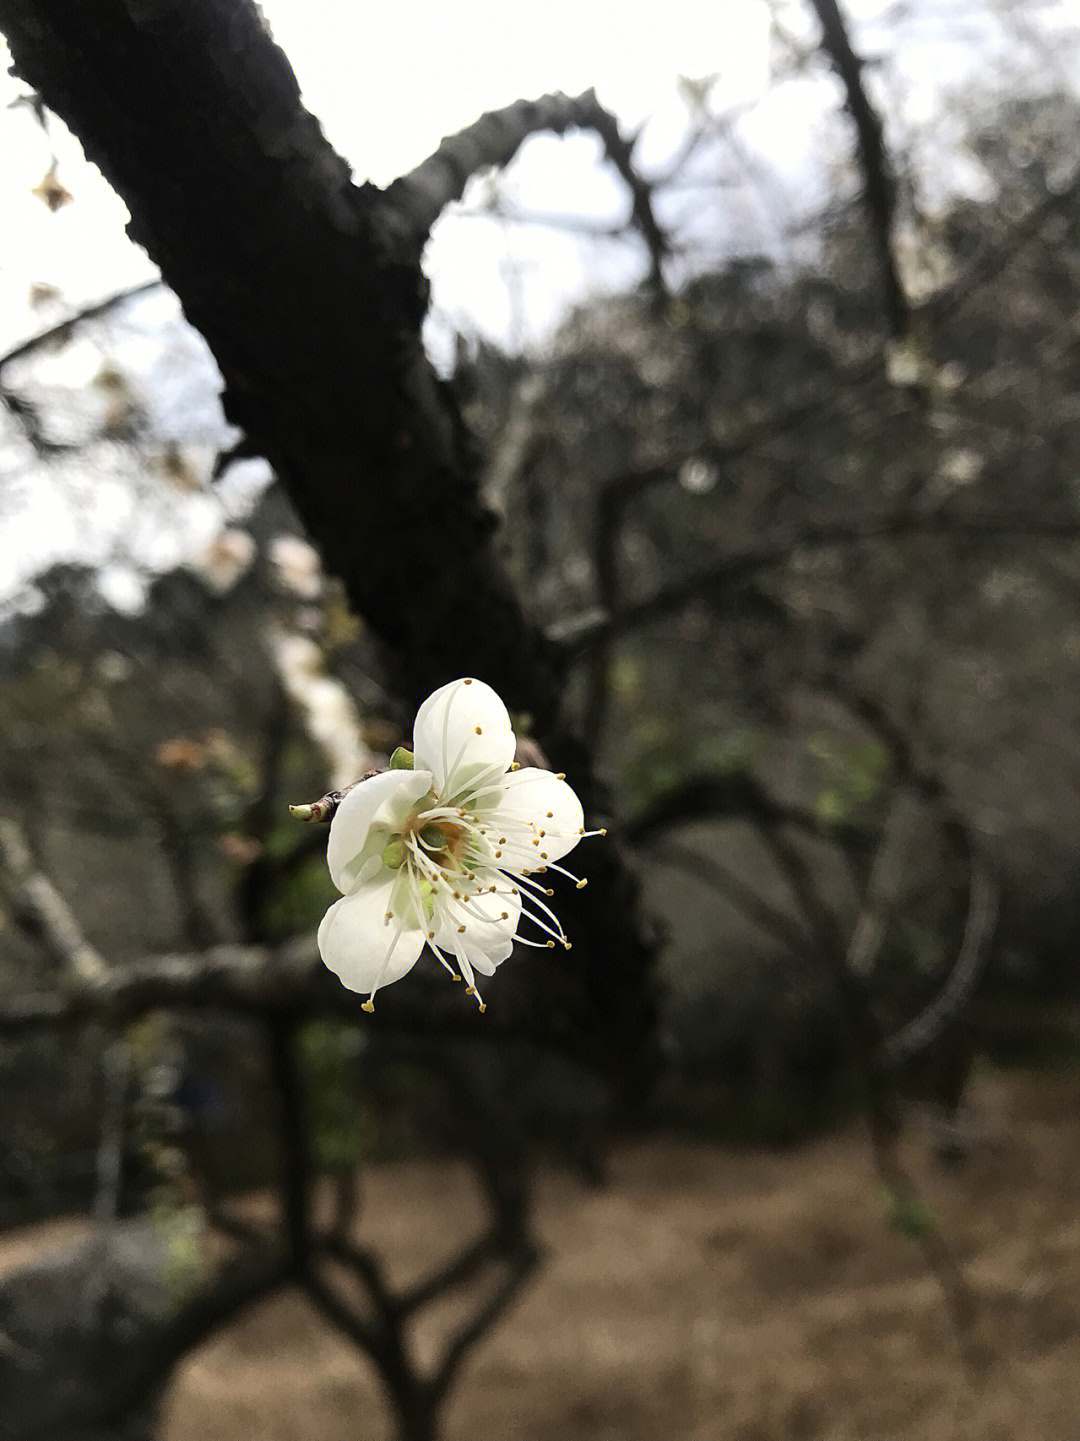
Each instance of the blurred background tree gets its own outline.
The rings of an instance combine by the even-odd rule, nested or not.
[[[794,93],[818,146],[799,174],[753,141],[756,105],[720,103],[715,76],[678,80],[681,125],[662,159],[589,93],[487,115],[385,191],[351,190],[249,6],[218,0],[190,28],[100,0],[83,36],[43,3],[0,7],[28,109],[53,137],[61,114],[118,186],[144,242],[213,355],[155,279],[82,307],[41,281],[31,333],[0,357],[0,461],[11,573],[0,630],[3,864],[0,1216],[6,1226],[95,1206],[107,1248],[63,1258],[72,1285],[104,1286],[147,1358],[102,1380],[119,1334],[94,1308],[43,1371],[55,1410],[25,1381],[37,1272],[0,1307],[0,1386],[21,1400],[14,1434],[151,1435],[169,1367],[214,1325],[288,1279],[374,1362],[406,1441],[431,1438],[458,1367],[534,1269],[529,1159],[553,1151],[596,1182],[613,1124],[689,1123],[716,1139],[790,1141],[865,1107],[894,1225],[922,1243],[962,1336],[972,1329],[970,1290],[899,1160],[900,1090],[934,1108],[939,1153],[960,1159],[973,1135],[961,1102],[977,1055],[1075,1058],[1080,664],[1076,398],[1077,40],[1067,6],[890,7],[848,16],[826,1],[768,6],[768,106]],[[522,732],[580,783],[593,816],[617,818],[618,845],[590,860],[585,898],[564,897],[576,950],[549,975],[518,956],[497,981],[486,1033],[424,974],[402,985],[375,1031],[312,965],[311,931],[332,897],[318,833],[299,832],[285,809],[385,764],[426,688],[471,669],[505,692]],[[549,233],[635,260],[527,347],[528,243],[508,241],[509,326],[431,311],[419,260],[433,224],[504,236]],[[399,1293],[356,1237],[363,1167],[417,1151],[468,1157],[491,1219],[456,1259]],[[533,208],[520,195],[530,134],[585,129],[619,186],[615,221]],[[413,1312],[478,1277],[489,1286],[431,1368],[409,1340]],[[115,100],[128,67],[173,65],[189,81],[190,138],[162,101]],[[229,1198],[274,1181],[282,1230],[249,1226]],[[951,48],[978,59],[979,78],[927,86],[918,63]],[[39,565],[21,559],[21,537],[48,523],[72,539]],[[59,216],[72,198],[54,151],[35,198]],[[267,87],[258,118],[244,111],[244,86]],[[241,174],[236,218],[211,228]]]

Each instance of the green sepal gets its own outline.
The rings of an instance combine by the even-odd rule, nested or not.
[[[399,745],[389,758],[389,769],[411,770],[414,768],[414,757],[412,751]]]

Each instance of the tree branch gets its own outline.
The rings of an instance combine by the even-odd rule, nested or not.
[[[917,315],[925,318],[934,326],[939,326],[959,312],[967,302],[985,286],[996,279],[1026,245],[1036,238],[1048,220],[1075,204],[1080,193],[1080,168],[1065,185],[1048,193],[1008,228],[1005,234],[998,242],[984,244],[960,275],[918,307]]]
[[[490,1297],[460,1329],[448,1344],[429,1384],[431,1396],[436,1404],[444,1397],[452,1384],[457,1372],[468,1353],[496,1322],[522,1289],[539,1262],[541,1253],[537,1247],[529,1245],[522,1248],[508,1263],[508,1273]]]
[[[126,302],[161,287],[163,283],[159,278],[122,289],[78,310],[66,319],[38,332],[0,356],[0,376],[10,364],[23,359],[55,341],[67,338],[70,332],[84,323],[103,317]]]
[[[807,936],[785,911],[769,902],[739,876],[709,855],[686,846],[667,841],[655,848],[656,859],[661,862],[676,865],[721,895],[725,896],[763,931],[778,941],[792,954],[804,959],[813,959],[813,949]]]
[[[600,104],[593,89],[575,97],[553,92],[534,101],[521,100],[500,110],[485,113],[476,122],[444,140],[434,154],[388,188],[387,196],[409,223],[413,245],[420,251],[437,219],[449,204],[461,198],[468,180],[485,169],[507,166],[527,137],[545,130],[561,135],[572,129],[590,129],[600,137],[606,154],[629,188],[633,203],[632,218],[647,245],[652,263],[652,282],[659,288],[663,285],[662,262],[669,248],[653,212],[651,189],[632,163],[633,142],[622,137],[616,118]]]
[[[715,596],[745,583],[756,572],[783,564],[799,551],[853,545],[871,541],[923,536],[988,536],[1029,535],[1047,539],[1074,539],[1080,536],[1080,521],[1070,517],[1035,517],[1027,515],[951,515],[943,512],[922,516],[907,513],[840,519],[808,525],[797,534],[765,542],[724,558],[694,576],[662,586],[650,597],[611,615],[598,610],[583,620],[579,618],[552,627],[550,634],[578,657],[618,635],[659,618],[701,596]]]
[[[11,894],[15,903],[30,920],[53,957],[60,963],[64,985],[96,985],[104,980],[108,969],[102,957],[85,937],[77,920],[64,899],[44,873],[36,865],[25,837],[16,823],[7,818],[0,818],[0,887]]]
[[[822,27],[821,46],[829,57],[845,88],[848,108],[856,129],[859,157],[864,179],[864,200],[881,268],[886,316],[892,336],[899,339],[907,327],[909,310],[893,249],[892,235],[896,200],[896,181],[886,148],[882,121],[870,100],[863,82],[864,63],[854,50],[837,0],[809,0]]]
[[[999,902],[999,889],[992,869],[982,856],[972,855],[968,905],[963,935],[955,963],[939,993],[920,1014],[887,1038],[883,1047],[885,1060],[891,1066],[899,1066],[929,1050],[947,1027],[971,1001],[974,992],[984,973],[989,954],[989,943],[996,924]]]
[[[775,800],[755,778],[741,770],[723,774],[697,773],[659,797],[625,825],[625,835],[633,845],[645,844],[659,831],[696,820],[746,820],[758,827],[770,828],[790,824],[854,849],[864,850],[872,843],[872,831],[849,822],[823,823],[814,813],[796,805]]]

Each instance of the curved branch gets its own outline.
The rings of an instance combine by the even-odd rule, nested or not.
[[[996,923],[999,904],[999,889],[990,866],[981,857],[973,857],[972,864],[967,915],[962,940],[954,966],[937,996],[919,1014],[883,1041],[883,1056],[888,1065],[898,1067],[928,1050],[970,1001],[985,972],[990,954],[990,942]]]
[[[422,249],[433,225],[448,205],[461,198],[468,180],[487,168],[507,166],[528,136],[545,131],[561,135],[572,129],[590,129],[600,137],[607,157],[628,185],[632,199],[632,217],[647,246],[652,260],[652,280],[659,289],[662,285],[662,262],[668,250],[667,241],[655,218],[650,187],[638,172],[632,161],[633,140],[624,139],[615,117],[600,104],[593,89],[571,98],[557,91],[532,101],[521,100],[500,110],[488,112],[463,130],[444,139],[434,154],[388,188],[387,197],[405,219],[417,250]]]
[[[769,902],[736,874],[709,855],[676,843],[666,842],[653,850],[657,862],[676,866],[727,899],[763,931],[769,934],[793,955],[804,959],[812,957],[813,951],[808,938],[783,910]]]
[[[967,912],[956,960],[940,992],[916,1017],[889,1035],[879,1037],[880,1063],[890,1071],[929,1049],[972,998],[987,969],[999,908],[999,887],[996,875],[965,818],[950,800],[943,780],[918,761],[914,742],[874,699],[854,691],[834,678],[827,691],[850,711],[851,715],[882,739],[893,755],[898,777],[919,795],[939,808],[946,832],[952,836],[966,859],[969,878]]]

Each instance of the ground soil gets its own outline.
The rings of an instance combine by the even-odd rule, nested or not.
[[[983,1079],[976,1093],[985,1134],[964,1166],[948,1171],[929,1164],[925,1133],[909,1147],[944,1235],[963,1265],[977,1305],[973,1363],[964,1365],[940,1287],[916,1242],[890,1230],[864,1140],[858,1128],[785,1152],[719,1149],[698,1141],[652,1139],[623,1145],[613,1154],[608,1188],[594,1192],[554,1169],[541,1174],[536,1221],[548,1251],[547,1263],[503,1324],[476,1351],[461,1376],[446,1417],[446,1441],[910,1441],[1080,1441],[1080,1077],[999,1075]],[[380,1441],[393,1435],[377,1383],[366,1365],[297,1299],[286,1295],[260,1307],[188,1358],[166,1403],[165,1441]],[[477,1224],[467,1173],[446,1162],[407,1161],[371,1170],[358,1231],[402,1280],[433,1264]],[[430,1358],[451,1318],[444,1312],[419,1329],[416,1346]]]

